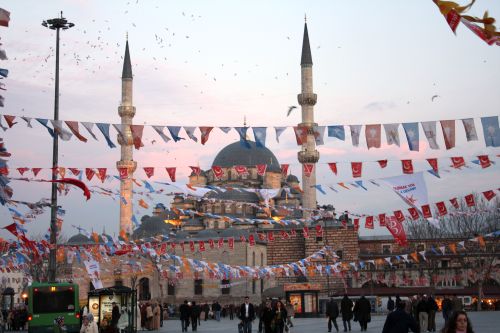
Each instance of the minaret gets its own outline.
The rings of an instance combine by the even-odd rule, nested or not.
[[[302,112],[302,122],[297,126],[307,129],[307,140],[303,142],[301,150],[298,154],[298,159],[301,164],[310,163],[315,165],[309,177],[305,176],[304,168],[302,168],[303,200],[303,208],[308,209],[316,209],[316,164],[319,159],[319,152],[315,149],[316,145],[313,126],[318,126],[314,121],[314,106],[317,100],[317,95],[313,93],[313,88],[312,59],[308,34],[307,23],[305,23],[304,30],[302,50],[301,61],[301,94],[298,95],[298,102],[301,106]],[[311,212],[306,210],[304,213],[304,218],[310,218]]]
[[[123,135],[118,135],[118,142],[121,146],[121,160],[117,162],[117,169],[127,168],[128,172],[128,177],[121,180],[120,193],[125,200],[120,200],[120,235],[122,231],[130,235],[133,230],[132,226],[133,198],[133,185],[132,180],[134,171],[136,170],[137,164],[133,159],[133,139],[130,127],[136,110],[133,104],[133,80],[130,56],[129,51],[128,38],[127,38],[122,75],[122,95],[121,104],[118,109],[118,113],[121,119],[121,128]]]

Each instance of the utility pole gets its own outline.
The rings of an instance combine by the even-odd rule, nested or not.
[[[51,209],[50,232],[50,248],[49,259],[48,278],[49,282],[56,282],[56,264],[57,242],[57,191],[57,183],[52,182],[51,193]],[[59,18],[49,19],[42,22],[43,26],[52,30],[56,30],[56,59],[55,82],[54,116],[55,121],[59,120],[59,52],[60,30],[66,30],[74,26],[74,24],[69,22],[63,17],[62,10]],[[52,175],[52,180],[57,180],[58,154],[58,133],[55,132],[53,139],[53,152]]]

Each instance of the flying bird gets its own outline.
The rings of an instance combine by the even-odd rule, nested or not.
[[[289,106],[287,114],[287,117],[290,115],[293,110],[294,109],[298,108],[296,107],[298,106]]]
[[[431,98],[432,103],[434,100],[435,99],[441,96],[438,95],[433,95]]]

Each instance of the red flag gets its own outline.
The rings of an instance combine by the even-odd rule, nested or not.
[[[408,210],[410,214],[412,219],[414,220],[418,220],[419,218],[419,214],[417,209],[413,207],[409,208],[408,209]]]
[[[466,203],[468,207],[471,207],[475,206],[475,202],[473,193],[465,196]]]
[[[181,241],[179,244],[183,252],[185,251],[185,245],[184,241]]]
[[[191,167],[193,173],[197,176],[199,176],[201,174],[201,170],[200,167],[194,166],[190,166],[190,169]]]
[[[86,168],[85,171],[86,177],[89,182],[93,177],[95,173],[95,171],[91,168]]]
[[[9,127],[10,128],[11,128],[16,124],[18,123],[16,122],[14,122],[15,118],[15,116],[9,115],[4,115],[4,117]]]
[[[203,145],[208,141],[211,130],[212,132],[213,127],[207,127],[201,126],[203,127],[199,127],[199,129],[201,133],[201,144]]]
[[[119,172],[120,179],[123,180],[128,178],[128,168],[126,167],[119,167],[117,168]]]
[[[381,144],[381,127],[380,123],[375,125],[366,125],[365,128],[365,135],[367,144],[367,148],[369,149],[373,147],[376,148],[380,148]]]
[[[496,195],[493,190],[489,190],[489,191],[482,192],[485,198],[489,201],[491,201],[491,199],[493,199]]]
[[[430,205],[426,204],[428,205],[423,205],[421,206],[424,219],[425,218],[432,218],[432,214],[431,210]]]
[[[25,167],[21,167],[17,168],[17,171],[20,173],[21,177],[24,173],[25,172],[29,170],[29,168]]]
[[[337,168],[336,163],[328,163],[329,167],[334,174],[337,175]]]
[[[4,9],[0,8],[0,26],[4,26],[7,27],[9,26],[10,16],[10,12]]]
[[[144,146],[142,142],[142,137],[143,133],[144,125],[130,125],[130,128],[132,136],[135,149],[137,149],[137,150]]]
[[[280,237],[283,239],[289,239],[289,235],[285,230],[281,230],[280,233]]]
[[[435,203],[438,210],[438,214],[439,216],[443,216],[447,214],[447,209],[445,204],[443,201]]]
[[[228,246],[232,251],[234,248],[234,237],[229,237],[228,240]]]
[[[144,167],[143,169],[145,172],[147,177],[149,178],[153,176],[154,174],[154,167]]]
[[[65,121],[66,124],[71,131],[79,140],[83,142],[87,142],[87,139],[80,134],[79,129],[79,123],[76,121]]]
[[[219,166],[212,166],[212,170],[215,178],[217,180],[221,180],[224,174],[223,169]]]
[[[407,245],[407,241],[405,232],[402,224],[398,221],[397,216],[396,218],[392,218],[388,219],[386,228],[387,227],[390,232],[393,236],[396,242],[397,243],[402,246],[406,246]]]
[[[303,229],[303,234],[304,238],[309,238],[309,230],[307,226],[304,226]]]
[[[433,170],[433,171],[437,173],[438,171],[438,159],[436,158],[431,158],[427,159],[428,162],[429,163]]]
[[[83,193],[87,200],[89,200],[91,196],[90,192],[85,184],[81,181],[77,179],[69,178],[60,178],[62,179],[54,180],[50,180],[46,182],[53,182],[57,183],[70,184],[76,186],[81,189],[84,193]]]
[[[378,215],[379,219],[379,226],[384,227],[386,226],[386,214],[384,213]]]
[[[248,238],[249,245],[251,246],[255,246],[255,236],[252,234],[250,234]]]
[[[455,10],[451,9],[447,14],[445,18],[448,24],[453,32],[456,33],[456,30],[461,20],[461,17]]]
[[[355,218],[353,221],[353,223],[354,231],[358,231],[359,229],[359,223],[360,219],[359,218]],[[347,228],[347,225],[346,226]]]
[[[199,243],[199,250],[200,252],[204,252],[205,250],[205,244],[203,240],[200,240]]]
[[[247,175],[249,174],[248,171],[247,167],[242,165],[237,165],[235,166],[234,167],[234,168],[238,175]]]
[[[291,237],[295,237],[297,234],[296,235],[296,230],[295,229],[291,229],[290,231],[290,235]]]
[[[75,176],[79,176],[81,172],[81,170],[76,168],[69,168],[70,172]]]
[[[403,212],[400,210],[396,210],[398,211],[394,211],[394,216],[398,222],[403,222],[405,219]]]
[[[316,237],[322,237],[323,235],[323,229],[321,225],[317,224],[315,227],[316,233]]]
[[[442,120],[440,121],[443,133],[446,149],[451,149],[456,146],[455,145],[455,120]]]
[[[262,233],[257,233],[258,237],[260,241],[265,241],[266,239],[266,234]]]
[[[307,177],[310,177],[312,173],[314,166],[314,164],[310,163],[304,163],[303,166],[304,175]]]
[[[365,228],[368,229],[374,229],[374,221],[373,216],[367,216],[365,220]]]
[[[412,160],[401,160],[402,164],[402,169],[404,174],[413,174],[413,169]]]
[[[480,164],[482,168],[486,168],[492,165],[489,159],[488,155],[479,155],[478,157]]]
[[[192,241],[189,241],[189,245],[191,252],[194,252],[195,250],[195,245],[194,241],[190,240]]]
[[[290,164],[281,164],[281,171],[282,175],[286,177],[288,173],[289,165]]]
[[[224,245],[224,240],[221,236],[218,240],[218,247],[219,249],[223,247]]]
[[[35,178],[41,170],[41,168],[31,168],[32,171],[34,175]]]
[[[172,182],[175,182],[176,180],[176,167],[166,167],[166,170]]]
[[[362,162],[351,162],[352,173],[354,178],[358,178],[361,177],[362,173]]]
[[[259,164],[257,165],[256,166],[257,170],[257,174],[260,176],[264,176],[266,172],[267,166],[266,164]]]
[[[387,166],[388,162],[388,160],[379,160],[376,162],[378,162],[381,168],[385,168]]]
[[[240,235],[240,242],[245,243],[246,243],[247,240],[246,239],[244,235]]]
[[[269,243],[273,242],[274,240],[274,235],[273,231],[269,231],[268,233],[267,231],[267,239]]]
[[[459,168],[465,166],[465,161],[463,157],[451,157],[451,161],[452,161],[454,169],[455,168]]]
[[[214,241],[213,239],[209,239],[208,241],[210,249],[214,249],[215,245]]]
[[[97,176],[101,181],[103,184],[106,177],[107,169],[107,168],[97,168],[98,171]]]
[[[457,198],[454,198],[449,200],[451,204],[452,204],[454,208],[458,209],[459,208],[459,204]]]
[[[306,142],[307,142],[307,136],[308,128],[304,126],[297,126],[293,127],[296,138],[297,145],[301,145]]]

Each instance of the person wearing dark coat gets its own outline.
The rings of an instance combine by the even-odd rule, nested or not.
[[[240,318],[242,326],[243,330],[243,333],[251,333],[252,329],[252,323],[255,318],[255,312],[253,304],[249,302],[249,298],[247,295],[244,300],[245,300],[243,304],[241,304],[240,309],[240,315],[239,320]]]
[[[453,305],[451,299],[447,296],[445,296],[442,302],[442,312],[443,318],[445,321],[445,326],[448,321],[448,320],[451,315],[453,310],[452,311]]]
[[[430,296],[427,301],[428,303],[428,311],[429,309],[428,316],[428,331],[433,332],[437,331],[436,330],[435,316],[437,311],[438,311],[438,306],[436,302],[432,296]]]
[[[191,308],[190,307],[187,300],[185,300],[183,304],[179,307],[180,317],[181,322],[182,326],[182,332],[187,332],[188,327],[189,325]]]
[[[327,303],[326,310],[326,314],[328,318],[328,332],[331,332],[332,326],[332,321],[337,333],[339,330],[336,320],[339,315],[339,310],[337,302],[332,298],[329,299],[331,300]]]
[[[197,327],[199,322],[199,318],[201,313],[201,307],[198,305],[197,305],[195,301],[193,301],[191,307],[190,315],[191,319],[192,331],[197,331]]]
[[[209,303],[206,303],[203,305],[203,309],[202,309],[205,314],[205,316],[204,320],[207,321],[209,316],[210,309],[210,305],[207,304]]]
[[[283,333],[284,331],[287,316],[287,312],[285,307],[281,301],[278,301],[274,309],[274,315],[275,333]]]
[[[349,331],[351,331],[351,324],[350,322],[353,317],[353,304],[352,300],[349,299],[347,295],[344,295],[343,299],[341,301],[341,311],[343,324],[344,328],[344,332],[346,332],[348,327]],[[346,326],[346,322],[347,324],[348,326]]]
[[[118,330],[117,325],[121,315],[120,312],[118,305],[117,306],[116,302],[112,302],[112,310],[111,325],[114,332],[118,332]]]
[[[369,301],[364,296],[360,296],[362,297],[355,303],[354,310],[353,309],[354,313],[356,319],[358,320],[361,327],[361,331],[366,331],[367,329],[367,323],[371,321],[371,305]]]
[[[395,309],[395,304],[394,299],[393,301],[390,295],[387,303],[387,309],[390,313],[391,312]]]
[[[405,311],[405,304],[403,301],[399,301],[395,311],[389,313],[386,319],[383,329],[382,333],[407,333],[409,329],[413,332],[418,332],[418,327],[417,323],[413,317]]]
[[[273,310],[271,301],[267,301],[260,311],[260,318],[262,321],[262,328],[263,326],[264,333],[273,333],[273,330],[272,323],[275,315]]]
[[[399,306],[397,305],[403,301],[401,300],[399,294],[396,294],[395,307],[396,308]]]

